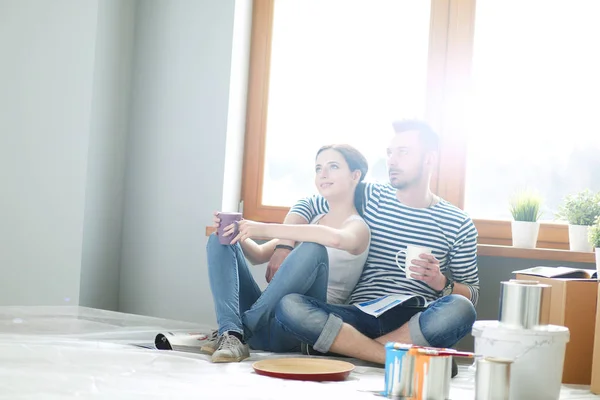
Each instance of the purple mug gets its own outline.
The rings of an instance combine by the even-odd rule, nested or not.
[[[221,212],[217,215],[220,219],[220,223],[217,230],[217,234],[219,238],[220,243],[226,245],[230,244],[232,240],[236,237],[239,231],[237,225],[237,223],[233,233],[228,236],[223,236],[224,229],[233,223],[242,220],[242,213],[236,212]]]

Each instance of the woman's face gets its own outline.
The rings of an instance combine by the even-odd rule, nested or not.
[[[355,189],[360,177],[360,171],[351,172],[349,167],[343,156],[337,151],[333,149],[328,149],[323,151],[317,156],[315,164],[315,184],[320,194],[328,200],[336,198],[351,197],[353,198]]]

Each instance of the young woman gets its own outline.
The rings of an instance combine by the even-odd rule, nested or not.
[[[273,318],[275,307],[284,296],[291,293],[303,294],[332,303],[344,304],[357,282],[366,260],[370,238],[369,228],[360,215],[364,190],[361,183],[368,169],[367,161],[361,153],[349,145],[340,145],[323,146],[317,153],[315,164],[315,184],[319,193],[329,202],[329,213],[317,216],[309,225],[267,224],[243,220],[225,228],[223,236],[231,236],[231,245],[222,245],[214,234],[208,239],[207,252],[209,276],[219,328],[202,349],[212,355],[212,362],[238,362],[249,357],[249,348],[278,352],[296,351],[300,344],[281,330]],[[306,252],[291,251],[273,277],[265,291],[261,293],[248,268],[246,258],[254,264],[262,264],[269,260],[278,243],[278,239],[301,242],[300,246],[314,246],[316,251]],[[273,240],[261,245],[254,242],[253,238]],[[237,236],[232,236],[237,224],[239,230]],[[216,212],[215,224],[219,222]]]

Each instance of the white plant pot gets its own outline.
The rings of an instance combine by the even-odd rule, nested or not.
[[[589,241],[589,226],[581,225],[569,225],[569,242],[571,251],[582,252],[593,252],[592,246]]]
[[[600,247],[596,247],[598,248],[595,248],[595,255],[596,265],[597,275],[597,279],[600,279]]]
[[[513,247],[526,248],[535,248],[537,242],[539,231],[539,222],[521,221],[512,221],[511,228],[512,226],[512,235]]]

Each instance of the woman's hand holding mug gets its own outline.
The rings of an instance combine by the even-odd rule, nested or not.
[[[217,229],[217,235],[219,238],[220,243],[226,245],[230,244],[234,244],[231,239],[237,235],[237,226],[239,222],[242,218],[242,214],[238,212],[215,212],[213,218],[213,222]],[[233,233],[233,236],[230,235]]]
[[[239,221],[234,221],[234,223],[225,228],[224,236],[229,237],[233,237],[231,244],[234,244],[238,242],[242,242],[249,238],[257,238],[259,239],[264,238],[268,224],[243,219]]]

